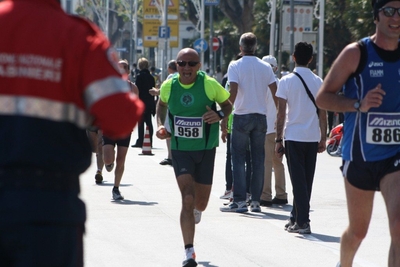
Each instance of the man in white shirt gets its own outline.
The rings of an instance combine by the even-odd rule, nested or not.
[[[288,203],[287,199],[285,175],[285,170],[282,158],[277,156],[274,151],[275,149],[275,126],[277,110],[273,97],[270,91],[268,91],[266,102],[267,106],[267,130],[265,142],[265,158],[264,165],[265,169],[264,176],[264,183],[260,203],[261,206],[272,206],[273,204],[280,205],[284,205]],[[276,57],[269,55],[262,57],[262,60],[270,64],[275,74],[278,69]],[[275,182],[275,196],[272,200],[272,167],[274,172]],[[275,76],[277,86],[279,83],[279,79]]]
[[[280,157],[286,155],[288,168],[292,184],[294,197],[293,206],[288,223],[285,226],[285,230],[292,233],[311,234],[309,219],[310,201],[316,163],[317,155],[325,150],[327,123],[326,111],[318,109],[315,104],[315,97],[322,84],[322,79],[316,75],[307,67],[312,59],[313,49],[312,45],[305,42],[300,42],[295,45],[293,57],[295,64],[295,68],[292,73],[285,76],[280,80],[278,89],[276,95],[278,98],[278,110],[276,126],[276,139],[275,152]],[[309,90],[310,96],[307,92],[306,86]],[[283,147],[283,139],[286,140]]]
[[[264,146],[267,127],[266,119],[267,107],[265,103],[269,89],[274,97],[275,96],[276,88],[275,76],[270,65],[255,56],[257,41],[257,37],[251,32],[242,34],[239,42],[242,58],[231,63],[228,68],[228,78],[230,85],[230,100],[234,105],[231,146],[234,190],[233,201],[230,205],[219,208],[224,212],[248,212],[246,201],[246,176],[245,172],[246,150],[250,144],[252,171],[253,171],[250,188],[251,194],[252,195],[250,208],[252,212],[260,212],[260,198],[264,181],[264,159],[265,155]]]

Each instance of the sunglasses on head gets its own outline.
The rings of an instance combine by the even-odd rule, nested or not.
[[[397,12],[400,17],[400,8],[388,7],[384,7],[382,8],[381,8],[377,11],[383,11],[383,14],[387,17],[393,17],[396,11],[397,11]]]
[[[187,61],[189,62],[185,61],[177,61],[177,63],[180,67],[184,67],[188,64],[191,68],[192,67],[196,66],[199,62],[193,61]]]

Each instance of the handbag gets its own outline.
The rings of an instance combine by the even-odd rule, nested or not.
[[[293,74],[295,74],[298,78],[299,76],[299,78],[303,84],[304,87],[310,99],[313,103],[316,108],[316,112],[318,116],[319,114],[319,110],[317,106],[314,98],[308,87],[302,77],[297,72],[293,72]]]

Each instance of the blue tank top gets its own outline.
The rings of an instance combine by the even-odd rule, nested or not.
[[[360,100],[364,98],[368,91],[374,88],[380,83],[382,89],[387,93],[383,98],[383,104],[378,108],[371,108],[367,113],[355,112],[351,112],[345,113],[344,134],[342,145],[342,151],[343,159],[352,161],[361,155],[364,161],[379,161],[393,156],[400,151],[400,57],[391,57],[390,61],[384,60],[379,54],[379,49],[368,36],[360,41],[364,44],[364,54],[361,47],[361,57],[366,57],[365,64],[363,68],[357,73],[348,79],[343,88],[343,92],[346,97]],[[398,55],[398,51],[394,52]]]

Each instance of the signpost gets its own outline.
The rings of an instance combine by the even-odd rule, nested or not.
[[[212,49],[213,51],[217,51],[218,50],[220,45],[219,43],[219,39],[217,37],[213,37],[212,40]]]
[[[169,39],[170,37],[170,27],[168,26],[159,26],[158,33],[158,38]]]
[[[158,9],[157,4],[163,2],[159,0],[143,0],[143,37],[144,47],[158,47],[158,43],[160,36],[160,30],[160,26],[167,26],[162,23],[163,19]],[[163,39],[169,39],[169,43],[171,47],[178,47],[179,43],[179,0],[164,0],[168,6],[167,10],[168,18],[167,18],[169,30],[169,37]],[[167,31],[163,31],[161,34],[166,33],[167,35]],[[163,30],[166,30],[164,27]]]
[[[208,45],[206,41],[206,40],[199,38],[201,39],[197,39],[194,43],[194,49],[199,53],[201,53],[207,50],[208,49]]]

